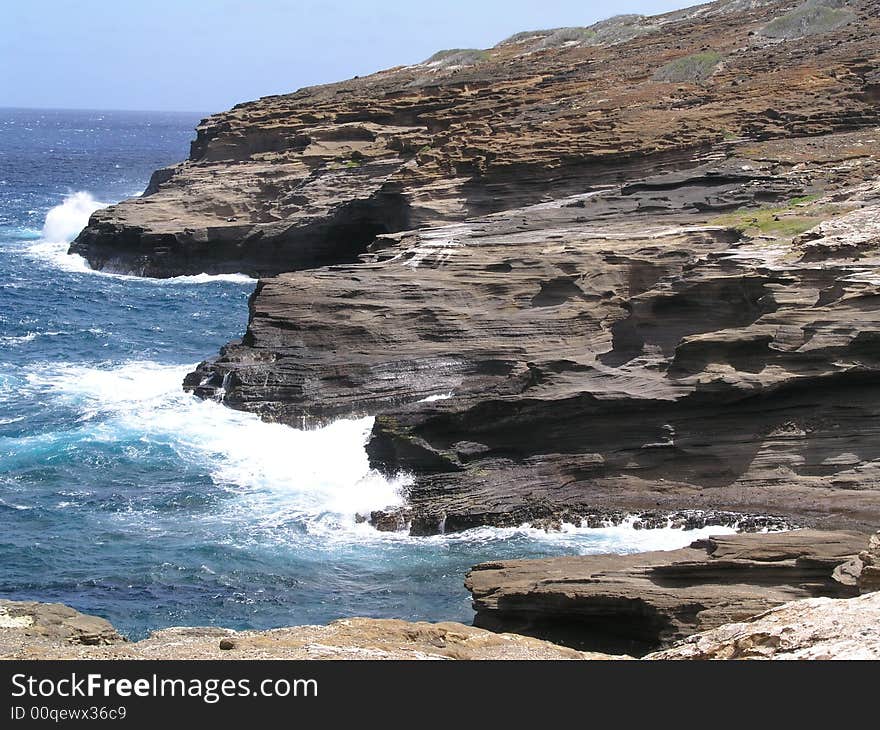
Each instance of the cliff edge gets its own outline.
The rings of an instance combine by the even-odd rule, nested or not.
[[[244,271],[262,276],[251,300],[248,332],[186,378],[187,389],[273,420],[302,427],[353,414],[377,416],[368,450],[375,468],[415,474],[406,510],[367,515],[377,526],[426,533],[532,520],[581,519],[598,509],[667,511],[689,508],[787,516],[799,524],[860,530],[880,524],[878,351],[880,336],[880,6],[876,0],[726,0],[656,17],[623,16],[593,26],[519,34],[490,49],[443,51],[421,64],[244,104],[202,122],[188,161],[155,174],[144,196],[98,211],[71,248],[96,267],[159,276],[188,273]]]

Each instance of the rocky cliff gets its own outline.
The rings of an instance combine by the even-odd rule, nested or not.
[[[71,247],[96,267],[162,277],[181,273],[245,271],[263,276],[251,300],[248,333],[186,379],[186,388],[272,420],[301,426],[356,414],[378,416],[368,449],[375,468],[415,474],[406,511],[371,515],[376,525],[428,532],[542,519],[578,518],[604,510],[722,509],[788,516],[803,524],[859,528],[880,524],[878,342],[880,335],[880,4],[874,0],[726,0],[657,17],[624,16],[594,26],[519,34],[491,49],[442,52],[423,63],[242,105],[202,122],[188,161],[156,173],[145,195],[98,212]]]

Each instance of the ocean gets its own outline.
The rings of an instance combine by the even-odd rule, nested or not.
[[[389,479],[370,471],[364,449],[372,419],[342,420],[318,430],[300,431],[191,397],[180,390],[184,374],[246,328],[247,300],[256,283],[244,275],[192,276],[158,281],[94,272],[66,249],[96,208],[142,192],[153,170],[186,157],[198,114],[0,109],[0,598],[61,602],[106,618],[133,639],[167,626],[219,625],[238,629],[321,623],[353,615],[421,620],[471,620],[473,613],[462,580],[467,569],[481,560],[681,547],[704,534],[727,531],[635,530],[626,525],[597,529],[572,527],[551,534],[533,528],[478,529],[458,534],[424,537],[378,532],[354,519],[357,513],[402,503],[407,474]]]

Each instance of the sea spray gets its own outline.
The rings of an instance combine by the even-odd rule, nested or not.
[[[28,251],[31,257],[51,266],[71,273],[86,273],[91,270],[84,258],[76,254],[68,254],[69,245],[87,224],[92,213],[109,205],[95,199],[88,191],[78,191],[65,197],[63,202],[50,209],[46,215],[39,240],[28,247]]]
[[[107,207],[109,204],[98,201],[89,193],[85,191],[78,191],[67,196],[62,203],[54,207],[47,213],[41,234],[42,240],[48,243],[70,243],[88,223],[90,216],[97,210]]]
[[[87,451],[93,442],[143,443],[163,444],[173,450],[181,460],[209,472],[218,487],[233,494],[225,509],[246,514],[248,519],[267,527],[297,520],[306,530],[330,524],[335,530],[356,525],[356,515],[401,504],[400,490],[407,478],[388,479],[370,470],[364,447],[372,425],[373,418],[339,420],[321,429],[305,430],[261,421],[256,415],[230,409],[211,401],[200,400],[181,391],[182,377],[195,366],[162,365],[151,362],[130,362],[115,366],[95,367],[68,364],[35,369],[26,376],[29,387],[65,402],[79,411],[79,422],[90,426],[81,429],[69,447]]]
[[[193,275],[185,275],[163,279],[146,279],[132,275],[93,270],[81,255],[69,252],[69,245],[87,225],[91,215],[96,211],[107,207],[111,204],[96,200],[90,192],[79,191],[69,195],[59,204],[50,209],[46,216],[38,241],[30,243],[27,250],[32,257],[49,266],[72,273],[99,275],[124,280],[148,281],[160,285],[191,284],[204,284],[217,282],[246,283],[255,282],[253,278],[241,273],[219,274],[215,275],[204,273]]]
[[[364,447],[374,419],[341,419],[319,429],[301,430],[281,424],[263,422],[257,416],[193,397],[181,391],[180,382],[192,366],[164,365],[146,361],[96,367],[72,364],[37,366],[27,373],[21,390],[30,397],[49,398],[77,410],[77,428],[16,442],[18,458],[42,457],[48,444],[53,448],[62,439],[65,449],[85,453],[110,444],[124,450],[147,444],[172,450],[181,463],[208,473],[223,497],[223,511],[203,518],[250,524],[254,534],[290,537],[290,529],[323,535],[330,543],[354,545],[365,542],[421,545],[462,544],[486,545],[523,542],[551,545],[575,553],[591,553],[601,549],[626,552],[636,549],[674,549],[704,535],[733,532],[732,528],[714,527],[690,531],[675,529],[635,530],[630,522],[602,528],[589,528],[566,524],[559,531],[547,531],[527,525],[508,528],[487,527],[432,537],[413,537],[405,533],[382,533],[360,522],[357,516],[402,505],[411,477],[402,473],[390,479],[370,469]]]

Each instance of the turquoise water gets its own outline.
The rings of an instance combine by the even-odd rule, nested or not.
[[[66,255],[67,245],[97,206],[141,193],[153,169],[185,157],[197,117],[182,114],[0,110],[0,597],[62,602],[107,618],[134,638],[168,625],[222,625],[241,629],[323,622],[350,615],[469,621],[473,614],[461,580],[468,567],[481,560],[685,545],[697,532],[571,529],[551,535],[530,529],[478,530],[453,536],[418,538],[377,532],[355,521],[355,513],[399,503],[406,474],[390,481],[369,471],[363,448],[371,420],[341,421],[319,431],[301,432],[190,397],[179,389],[185,372],[245,330],[248,298],[255,282],[242,276],[200,276],[158,281],[90,272],[80,258]]]

